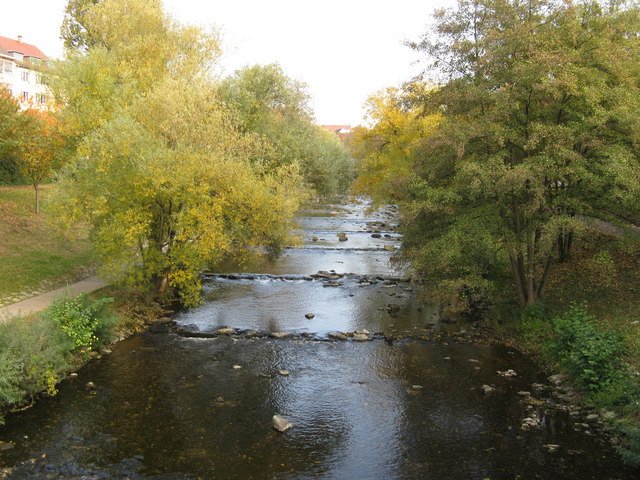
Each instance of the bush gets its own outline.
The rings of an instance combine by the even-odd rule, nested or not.
[[[625,351],[621,337],[614,331],[610,329],[603,329],[588,312],[585,306],[572,304],[569,310],[553,319],[554,338],[549,345],[549,351],[561,364],[568,372],[575,376],[581,387],[594,398],[607,399],[605,403],[610,403],[621,397],[624,389],[623,384],[625,379],[623,358]]]
[[[640,467],[640,428],[636,422],[624,422],[619,424],[618,425],[618,431],[624,435],[624,441],[622,445],[618,447],[618,451],[625,463],[636,467]]]
[[[81,294],[74,298],[67,296],[56,301],[44,314],[59,325],[73,343],[76,348],[92,348],[102,345],[110,340],[112,328],[117,321],[117,317],[109,312],[107,307],[114,299],[106,297],[94,301],[86,294]]]
[[[54,302],[50,308],[34,319],[15,317],[0,324],[0,413],[13,405],[19,404],[33,398],[35,394],[42,392],[53,395],[57,392],[56,385],[74,366],[76,359],[73,353],[80,348],[89,348],[99,346],[111,339],[113,325],[119,319],[107,310],[107,305],[113,301],[112,297],[94,300],[83,294],[73,299],[67,296]]]
[[[525,307],[521,314],[521,318],[518,329],[522,339],[523,346],[529,350],[539,351],[551,337],[553,333],[552,328],[545,310],[545,306],[542,302],[538,302]]]
[[[47,317],[39,317],[32,320],[16,317],[0,325],[0,411],[12,405],[21,403],[31,398],[37,393],[44,391],[51,395],[56,393],[56,385],[73,366],[73,359],[71,355],[73,344],[60,328]]]

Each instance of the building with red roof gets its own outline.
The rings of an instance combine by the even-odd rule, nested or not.
[[[0,35],[0,83],[4,86],[18,99],[23,107],[32,106],[46,106],[50,99],[50,95],[43,79],[42,72],[49,59],[38,47],[22,41],[22,35],[16,40]]]

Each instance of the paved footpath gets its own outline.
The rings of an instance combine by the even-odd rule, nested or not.
[[[104,280],[95,275],[83,280],[52,291],[0,308],[0,322],[4,321],[8,318],[15,315],[25,315],[41,311],[49,307],[54,299],[61,297],[68,293],[73,296],[83,293],[88,293],[106,286],[107,284]]]

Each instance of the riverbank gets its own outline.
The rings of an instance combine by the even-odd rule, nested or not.
[[[31,186],[4,186],[0,187],[0,279],[0,308],[44,293],[67,285],[95,274],[94,257],[87,231],[81,227],[76,228],[72,237],[55,223],[55,217],[48,202],[53,190],[53,185],[44,185],[40,187],[41,193],[41,214],[34,213],[35,194]]]
[[[626,235],[620,230],[607,232],[602,229],[587,229],[576,244],[570,262],[558,265],[550,278],[545,301],[530,308],[521,317],[517,305],[504,301],[492,310],[488,317],[491,328],[497,338],[536,359],[550,375],[560,372],[566,376],[565,382],[571,389],[572,404],[591,410],[590,414],[602,420],[609,439],[618,449],[627,463],[640,465],[640,340],[640,245],[636,231],[631,231]]]
[[[67,378],[77,376],[77,371],[85,367],[89,362],[110,354],[114,346],[131,335],[142,331],[159,320],[169,321],[168,310],[155,303],[145,303],[136,292],[122,287],[106,286],[103,280],[96,277],[5,308],[0,321],[0,425],[5,414],[34,406],[38,399],[56,395],[60,382]],[[12,447],[0,438],[0,451]]]

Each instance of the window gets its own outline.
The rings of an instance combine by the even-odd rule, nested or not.
[[[29,72],[27,71],[23,71],[21,74],[22,81],[28,82],[29,80]]]
[[[36,102],[39,104],[46,104],[47,100],[47,98],[45,94],[38,94],[37,92],[36,97]]]
[[[9,61],[4,61],[4,71],[7,72],[12,72],[13,70],[13,63]],[[0,72],[2,69],[3,68],[0,68]],[[0,66],[1,67],[2,67],[1,63]]]
[[[21,95],[21,99],[24,101],[28,101],[29,99],[29,93],[27,91],[23,91]]]

